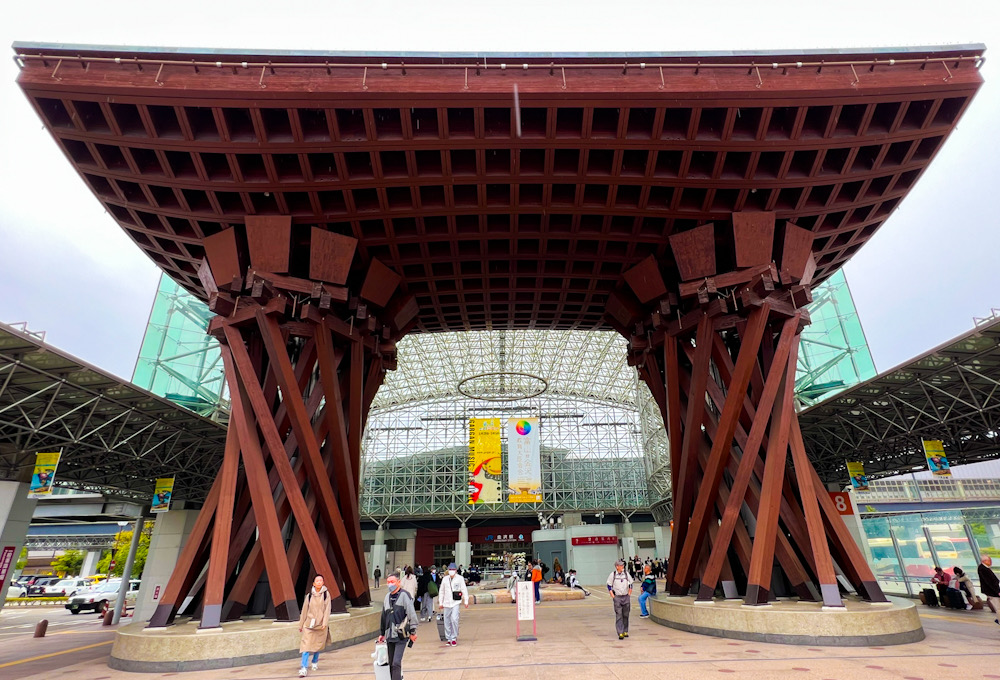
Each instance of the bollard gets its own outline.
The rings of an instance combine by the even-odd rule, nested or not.
[[[37,623],[34,633],[34,638],[41,638],[45,636],[47,629],[48,624],[48,620],[44,619]]]
[[[113,617],[114,614],[113,609],[109,609],[104,613],[102,625],[107,626],[112,625]]]

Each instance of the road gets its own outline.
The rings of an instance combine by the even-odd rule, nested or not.
[[[5,607],[0,613],[0,676],[6,680],[13,680],[34,674],[51,672],[69,665],[91,660],[95,663],[105,664],[110,653],[114,632],[112,628],[102,626],[100,617],[90,613],[72,614],[64,608],[46,607]],[[41,619],[47,619],[49,623],[45,638],[37,639],[33,637],[35,626]]]

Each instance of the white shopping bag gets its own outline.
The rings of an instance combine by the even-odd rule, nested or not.
[[[389,665],[388,651],[386,643],[376,643],[375,648],[375,652],[373,655],[376,666],[385,666]]]

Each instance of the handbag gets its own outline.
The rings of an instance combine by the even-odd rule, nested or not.
[[[380,666],[385,666],[389,665],[388,651],[386,643],[380,643],[376,642],[375,647],[375,652],[373,655],[376,664]]]

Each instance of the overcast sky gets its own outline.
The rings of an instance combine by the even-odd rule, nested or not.
[[[1000,1],[949,1],[727,2],[691,1],[611,2],[520,0],[492,3],[447,0],[284,2],[176,0],[161,3],[52,1],[41,3],[5,3],[0,42],[8,47],[14,40],[119,45],[342,50],[583,51],[759,50],[928,45],[981,42],[992,48],[1000,44]],[[158,281],[158,270],[122,232],[73,171],[15,85],[17,70],[10,58],[0,64],[0,322],[28,321],[32,329],[48,331],[47,341],[91,363],[129,379]],[[982,72],[987,81],[947,144],[898,210],[845,268],[878,369],[887,369],[972,328],[974,318],[1000,306],[1000,232],[994,200],[1000,188],[1000,84],[995,81],[999,51],[988,57]]]

